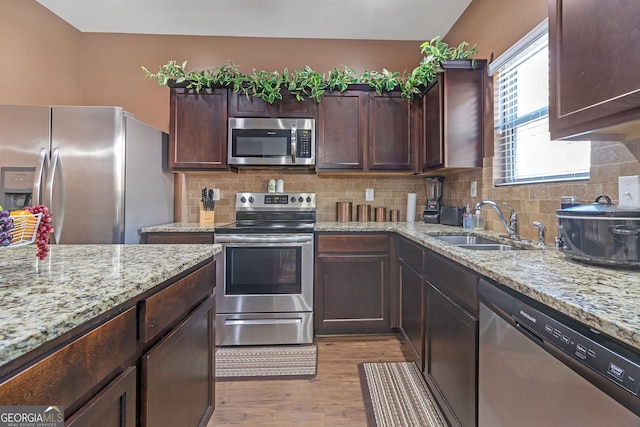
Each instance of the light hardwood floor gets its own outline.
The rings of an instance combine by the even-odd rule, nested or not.
[[[384,336],[316,337],[318,348],[318,364],[316,377],[310,380],[229,381],[216,383],[216,394],[215,411],[207,426],[239,426],[281,427],[296,426],[312,427],[319,426],[366,426],[366,422],[357,367],[360,362],[407,361],[408,349],[395,335]]]

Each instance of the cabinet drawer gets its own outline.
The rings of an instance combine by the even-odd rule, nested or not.
[[[180,280],[143,301],[140,313],[140,339],[146,343],[175,324],[202,301],[212,294],[215,286],[215,261]]]
[[[354,234],[350,235],[318,235],[317,240],[317,251],[321,253],[345,253],[356,252],[363,253],[382,252],[386,253],[389,249],[389,237],[386,235],[367,235]]]
[[[398,238],[398,257],[421,274],[423,270],[423,251],[421,247],[403,238]]]
[[[425,275],[431,283],[446,294],[451,296],[456,299],[468,308],[476,316],[478,312],[477,287],[478,278],[469,272],[455,265],[449,261],[429,251],[425,251]]]
[[[66,409],[77,408],[76,403],[95,386],[117,370],[136,352],[136,317],[135,308],[132,308],[101,325],[9,379],[0,385],[0,402],[4,405],[39,405],[54,404],[62,406]]]
[[[145,243],[150,244],[213,244],[214,240],[214,233],[202,232],[168,232],[166,233],[144,233],[144,239]]]

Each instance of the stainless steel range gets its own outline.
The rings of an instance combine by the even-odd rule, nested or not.
[[[296,344],[313,343],[313,233],[316,216],[316,193],[238,193],[236,197],[236,223],[227,226],[217,227],[215,233],[215,242],[223,245],[223,250],[217,255],[216,330],[216,345],[224,346],[241,345]]]

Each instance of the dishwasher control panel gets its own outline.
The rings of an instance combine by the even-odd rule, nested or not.
[[[512,315],[516,322],[533,332],[543,340],[557,347],[597,372],[634,394],[638,395],[640,387],[640,365],[609,349],[547,315],[533,308],[518,301],[515,305]]]

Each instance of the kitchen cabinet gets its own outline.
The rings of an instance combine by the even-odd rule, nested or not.
[[[398,241],[398,279],[400,308],[399,309],[399,329],[408,345],[414,360],[422,371],[424,366],[425,332],[425,323],[424,319],[426,303],[425,283],[422,276],[423,266],[423,252],[422,248],[404,238],[400,237]]]
[[[157,427],[188,426],[205,425],[213,412],[214,402],[213,376],[214,372],[214,331],[215,297],[211,296],[190,315],[141,358],[141,391],[142,395],[141,416],[141,426]]]
[[[482,167],[484,126],[484,104],[485,60],[477,60],[475,69],[469,60],[446,61],[442,66],[444,70],[428,88],[422,98],[423,106],[423,116],[422,171],[426,172],[434,170],[472,168]]]
[[[637,138],[640,134],[640,58],[637,54],[637,47],[640,43],[640,31],[637,26],[640,21],[640,9],[636,0],[616,0],[604,2],[596,0],[573,1],[551,0],[549,4],[549,56],[550,78],[549,127],[552,138],[615,140]]]
[[[140,418],[143,426],[180,425],[205,425],[214,408],[214,367],[215,262],[211,258],[137,296],[58,337],[3,367],[3,379],[0,385],[0,401],[4,405],[24,406],[54,403],[64,407],[67,426],[137,426]]]
[[[306,98],[300,101],[297,100],[295,96],[287,91],[282,91],[282,99],[270,104],[259,98],[252,96],[248,97],[241,93],[237,93],[230,91],[229,94],[228,117],[254,117],[277,118],[308,118],[317,119],[318,103],[314,100]]]
[[[204,89],[200,92],[182,87],[172,87],[170,91],[170,116],[169,165],[172,170],[180,171],[189,170],[227,170],[227,89]]]
[[[425,278],[427,282],[427,304],[425,312],[425,325],[426,331],[424,376],[437,401],[451,425],[477,426],[478,398],[478,311],[477,288],[478,277],[457,264],[428,250],[425,250]]]
[[[142,233],[142,242],[148,244],[214,244],[214,232],[148,232],[146,233]]]
[[[360,89],[350,89],[344,92],[329,91],[324,94],[319,106],[316,146],[317,155],[316,164],[316,171],[380,171],[413,172],[415,168],[414,156],[416,144],[421,138],[421,116],[422,106],[419,101],[402,99],[400,92],[386,92],[380,95],[368,87]]]
[[[392,301],[393,296],[390,273],[390,237],[386,234],[333,234],[317,233],[316,238],[316,254],[314,300],[314,312],[315,332],[320,334],[327,333],[377,333],[390,332],[392,328]]]
[[[131,366],[136,350],[136,308],[129,308],[73,340],[0,384],[0,403],[11,406],[38,405],[53,403],[64,407],[66,415],[72,414],[123,371],[122,366]]]
[[[136,408],[136,393],[137,389],[136,366],[131,366],[122,373],[85,405],[66,421],[65,425],[68,427],[91,427],[95,426],[126,427],[134,427],[137,425]]]

